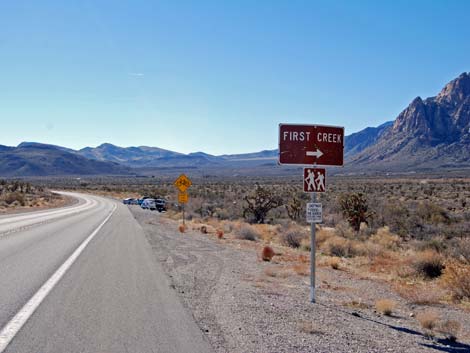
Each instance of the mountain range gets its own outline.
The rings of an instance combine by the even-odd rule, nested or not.
[[[345,137],[345,167],[340,171],[350,173],[379,172],[416,172],[440,169],[470,169],[470,73],[464,73],[447,84],[437,96],[424,99],[417,97],[398,116],[394,121],[389,121],[377,127],[370,127]],[[201,152],[184,154],[155,147],[121,147],[106,143],[94,148],[88,147],[78,150],[57,146],[32,142],[24,142],[16,147],[0,146],[0,176],[13,177],[30,176],[65,175],[143,175],[179,172],[190,169],[193,173],[235,175],[241,174],[276,175],[292,172],[292,168],[277,167],[278,150],[268,150],[252,153],[216,156]]]

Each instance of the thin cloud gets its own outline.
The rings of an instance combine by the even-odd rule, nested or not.
[[[130,73],[127,75],[131,76],[136,77],[141,77],[145,76],[144,73]]]

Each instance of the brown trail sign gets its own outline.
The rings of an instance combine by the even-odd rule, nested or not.
[[[279,164],[314,165],[320,165],[343,166],[344,135],[344,127],[313,125],[279,124]]]

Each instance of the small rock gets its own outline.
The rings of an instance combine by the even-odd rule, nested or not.
[[[414,313],[410,313],[409,316],[409,317],[413,317],[416,315]]]

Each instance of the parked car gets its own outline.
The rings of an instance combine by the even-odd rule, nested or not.
[[[141,198],[137,200],[138,204],[139,205],[143,205],[141,204],[145,201],[143,200],[150,199],[150,197],[146,196],[145,196],[141,197]]]
[[[130,204],[135,204],[135,199],[133,198],[127,198],[123,200],[123,204],[132,205]]]
[[[142,209],[157,210],[157,206],[155,200],[150,198],[148,198],[142,201],[141,206]]]
[[[166,211],[166,200],[161,198],[159,198],[155,200],[156,206],[156,208],[159,212]]]

